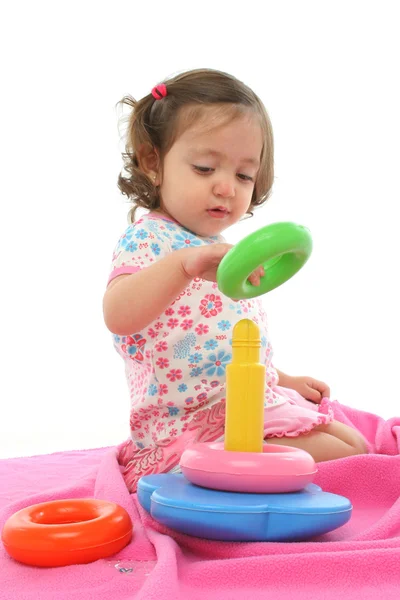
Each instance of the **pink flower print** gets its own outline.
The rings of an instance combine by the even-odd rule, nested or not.
[[[197,395],[196,399],[199,401],[205,400],[207,398],[207,394],[204,392],[202,393],[198,395]]]
[[[169,433],[169,434],[171,437],[175,437],[176,436],[178,432],[177,429],[171,429]]]
[[[155,345],[155,347],[156,351],[160,352],[165,351],[167,350],[168,346],[167,342],[163,341],[161,341]]]
[[[126,341],[126,351],[130,358],[135,361],[140,363],[144,361],[143,352],[146,341],[140,334],[136,334],[132,336],[127,336]]]
[[[164,428],[164,423],[162,422],[158,422],[156,428],[157,432],[160,433]]]
[[[174,420],[176,419],[172,420],[168,422],[168,426],[171,427],[174,425],[176,420]]]
[[[168,320],[167,325],[169,328],[173,329],[178,326],[179,322],[178,319],[172,319],[172,318]]]
[[[138,420],[134,421],[131,420],[130,423],[130,428],[133,432],[134,431],[141,428],[141,421]]]
[[[181,328],[184,330],[186,330],[190,329],[193,325],[193,320],[189,319],[185,319],[181,324]]]
[[[178,314],[183,317],[191,314],[191,310],[189,306],[181,306],[178,311]]]
[[[156,417],[160,416],[159,415],[159,411],[157,410],[153,410],[152,415]]]
[[[168,393],[168,386],[165,384],[160,384],[159,387],[159,392],[160,396],[164,395]],[[167,376],[168,378],[168,375]]]
[[[185,403],[189,405],[190,404],[192,404],[194,400],[193,397],[189,397],[185,399]]]
[[[169,366],[169,360],[166,358],[161,357],[156,361],[156,365],[161,369],[168,368]]]
[[[201,301],[199,308],[203,316],[209,318],[213,316],[217,316],[218,313],[222,312],[222,304],[220,296],[213,294],[207,294]]]
[[[158,337],[157,336],[157,332],[152,328],[150,328],[147,333],[148,333],[148,335],[152,338]]]
[[[177,380],[182,379],[182,370],[180,369],[173,369],[168,373],[167,374],[167,378],[172,382],[176,381]]]
[[[155,328],[159,330],[160,329],[162,329],[164,325],[163,324],[163,323],[159,321],[155,323]]]
[[[139,432],[138,431],[137,436],[139,439],[144,439],[144,437],[145,437],[143,432]]]
[[[199,324],[195,329],[195,330],[198,335],[207,334],[209,331],[209,326],[205,324]]]
[[[198,402],[200,403],[196,406],[185,406],[184,409],[186,414],[189,414],[197,411],[204,406],[204,402]]]
[[[165,315],[168,316],[170,316],[175,313],[174,309],[172,309],[171,307],[169,308],[165,311]]]

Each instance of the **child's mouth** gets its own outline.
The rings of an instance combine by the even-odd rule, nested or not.
[[[210,216],[217,219],[221,219],[227,216],[228,216],[229,212],[225,208],[221,207],[219,207],[212,209],[208,209],[207,211]]]

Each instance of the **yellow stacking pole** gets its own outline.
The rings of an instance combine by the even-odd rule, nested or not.
[[[233,353],[232,362],[226,368],[226,406],[225,429],[225,440],[224,449],[230,451],[253,452],[263,452],[264,404],[265,374],[265,366],[259,363],[259,355],[261,343],[258,326],[252,320],[244,319],[236,324],[233,329],[232,346]]]

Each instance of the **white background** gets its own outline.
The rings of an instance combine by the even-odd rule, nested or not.
[[[139,99],[165,77],[190,68],[209,67],[230,72],[250,85],[262,97],[273,123],[276,145],[276,177],[272,199],[254,218],[227,233],[232,243],[271,221],[292,220],[311,228],[315,248],[308,264],[293,280],[263,298],[268,311],[277,367],[292,374],[308,374],[329,382],[333,396],[345,404],[387,417],[398,415],[399,307],[399,181],[400,97],[398,84],[400,47],[396,1],[317,1],[175,2],[84,2],[12,2],[1,14],[1,88],[0,100],[1,152],[1,323],[0,458],[116,444],[128,437],[129,401],[122,364],[102,320],[102,301],[113,248],[126,225],[128,206],[115,185],[122,162],[116,103],[127,93]]]

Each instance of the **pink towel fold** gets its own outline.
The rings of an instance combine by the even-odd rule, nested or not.
[[[0,543],[0,600],[121,600],[125,599],[146,600],[241,600],[247,596],[254,600],[273,598],[281,600],[300,600],[321,599],[398,600],[400,594],[400,418],[385,420],[377,416],[325,400],[332,407],[336,419],[357,428],[368,441],[370,454],[317,464],[319,471],[314,481],[325,490],[343,495],[351,500],[354,508],[351,520],[342,528],[306,542],[290,543],[237,543],[209,541],[174,532],[155,522],[137,503],[136,495],[130,496],[125,486],[117,461],[115,448],[95,449],[0,461],[0,528],[8,517],[21,508],[39,502],[63,498],[93,497],[116,502],[126,509],[134,522],[134,539],[118,556],[100,560],[92,564],[49,569],[32,568],[11,560]]]

